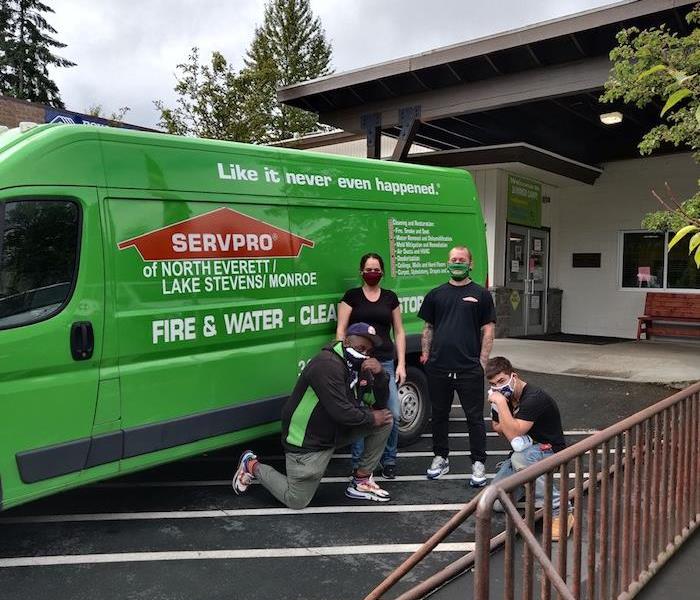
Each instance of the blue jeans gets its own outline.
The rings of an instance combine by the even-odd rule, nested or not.
[[[381,362],[383,368],[389,377],[389,393],[387,409],[392,413],[393,419],[393,425],[384,451],[380,461],[381,465],[395,465],[397,460],[397,453],[399,414],[398,387],[395,380],[395,368],[393,360]],[[351,445],[351,453],[353,470],[357,467],[364,448],[364,439],[360,438]]]
[[[521,452],[513,452],[509,458],[503,462],[499,470],[493,480],[493,484],[503,479],[516,472],[521,471],[527,467],[548,457],[554,453],[550,450],[541,450],[539,444],[535,443],[533,445]],[[536,479],[535,484],[535,499],[536,507],[543,507],[546,481],[544,474]],[[552,487],[552,512],[553,516],[557,516],[560,511],[560,502],[559,483],[555,480]],[[521,486],[515,490],[513,495],[516,501],[525,493],[524,487]],[[572,512],[572,506],[568,502],[568,512]]]

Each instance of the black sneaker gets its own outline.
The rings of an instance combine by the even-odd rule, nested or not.
[[[381,474],[383,478],[388,479],[396,479],[396,464],[388,464],[382,466]]]

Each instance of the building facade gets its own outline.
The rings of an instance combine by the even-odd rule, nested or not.
[[[315,107],[322,121],[343,129],[348,137],[290,140],[286,145],[350,155],[391,159],[468,169],[474,176],[486,221],[490,287],[497,303],[499,337],[559,333],[634,338],[647,291],[688,293],[688,302],[700,302],[700,272],[689,255],[687,241],[669,251],[666,246],[673,233],[644,231],[640,225],[645,214],[662,208],[651,192],[684,200],[697,190],[698,167],[688,150],[668,149],[661,155],[641,159],[637,147],[642,135],[660,120],[657,106],[643,110],[627,105],[603,105],[598,101],[610,68],[608,53],[615,45],[615,34],[625,26],[650,27],[664,23],[686,35],[685,15],[694,3],[674,0],[634,0],[527,28],[285,88],[279,91],[280,100],[294,106]],[[618,110],[623,122],[607,125],[600,116]]]

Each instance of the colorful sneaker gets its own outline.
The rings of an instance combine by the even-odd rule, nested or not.
[[[446,474],[449,473],[449,459],[439,456],[435,456],[430,466],[427,470],[426,474],[428,479],[437,479]]]
[[[484,463],[478,461],[474,461],[472,468],[472,475],[470,481],[470,486],[475,488],[479,488],[483,487],[487,484],[485,467]]]
[[[243,452],[240,458],[237,469],[232,480],[232,486],[236,494],[241,494],[245,493],[252,482],[255,478],[252,472],[249,471],[248,466],[249,462],[257,458],[257,457],[250,449]]]
[[[386,479],[390,479],[391,480],[396,478],[396,464],[387,464],[382,466],[381,473],[382,477]]]
[[[345,493],[347,497],[354,499],[360,499],[371,500],[379,502],[388,502],[390,498],[389,492],[383,489],[374,481],[373,476],[365,478],[358,478],[353,476],[352,480]]]

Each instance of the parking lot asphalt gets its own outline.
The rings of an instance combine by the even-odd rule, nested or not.
[[[352,501],[343,495],[351,467],[346,450],[337,452],[311,506],[303,511],[290,511],[278,504],[262,487],[255,484],[245,496],[234,496],[229,482],[241,448],[232,447],[60,494],[0,514],[0,597],[9,600],[113,599],[186,600],[288,599],[327,600],[361,598],[477,492],[468,486],[468,439],[463,413],[455,403],[451,417],[451,473],[440,481],[426,481],[424,472],[432,457],[429,433],[399,453],[399,478],[381,483],[393,494],[390,504]],[[548,390],[559,402],[569,444],[669,395],[673,390],[657,385],[522,372],[525,379]],[[470,550],[474,539],[473,523],[467,522],[396,587],[396,595]],[[277,437],[250,444],[265,461],[279,468],[283,463],[283,454]],[[496,463],[508,456],[507,444],[497,437],[489,436],[487,473],[494,474]]]

